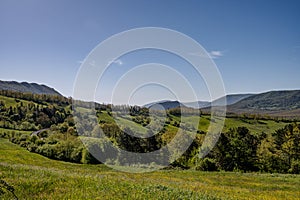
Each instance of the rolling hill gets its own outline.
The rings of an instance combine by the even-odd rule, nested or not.
[[[283,91],[272,91],[253,95],[242,100],[232,105],[228,106],[228,111],[235,113],[249,113],[266,114],[280,116],[300,116],[300,90],[285,90]]]
[[[162,106],[166,109],[169,109],[181,106],[186,107],[194,108],[196,109],[210,107],[212,103],[215,106],[223,106],[224,104],[224,98],[226,98],[226,105],[231,105],[239,101],[248,97],[252,96],[254,94],[230,94],[215,100],[213,102],[205,101],[185,102],[173,101],[167,100],[155,102],[144,105],[144,107],[156,109],[160,110],[162,109],[161,105]]]
[[[57,95],[62,96],[59,92],[54,89],[49,87],[45,85],[41,85],[36,83],[32,83],[22,82],[21,83],[14,81],[1,81],[0,79],[0,90],[6,90],[19,92],[26,93],[40,94]]]
[[[231,105],[236,103],[246,98],[253,96],[255,94],[229,94],[231,95],[227,95],[224,97],[222,97],[218,99],[213,101],[212,104],[215,106],[224,106],[224,103],[223,103],[226,97],[226,106],[227,105]]]
[[[273,116],[279,117],[298,118],[300,117],[300,90],[284,90],[280,91],[272,91],[256,94],[235,94],[227,95],[216,100],[212,102],[203,101],[193,102],[181,103],[177,101],[163,101],[155,102],[145,105],[145,107],[150,108],[161,110],[162,105],[165,109],[169,109],[181,106],[186,107],[197,108],[195,109],[201,108],[205,112],[210,112],[211,105],[217,106],[224,106],[224,98],[226,98],[227,113],[240,114],[257,114]]]
[[[174,101],[166,100],[164,101],[160,101],[151,103],[144,105],[144,107],[153,109],[158,110],[164,110],[164,109],[166,110],[178,107],[184,107],[186,106],[178,101]]]

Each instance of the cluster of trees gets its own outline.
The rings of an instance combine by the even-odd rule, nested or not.
[[[76,132],[72,131],[73,127],[69,127],[66,132],[62,132],[64,124],[58,126],[52,125],[50,129],[40,131],[36,134],[21,134],[17,132],[12,132],[11,134],[3,133],[0,136],[8,138],[13,143],[17,144],[31,152],[37,153],[50,158],[70,162],[81,163],[96,164],[101,162],[93,156],[100,152],[94,149],[102,149],[103,154],[107,153],[104,141],[96,137],[78,137]],[[115,125],[108,125],[103,129],[115,144],[120,148],[129,151],[142,153],[157,150],[158,146],[157,140],[155,136],[145,139],[138,138],[131,136],[131,129],[126,129],[122,131]],[[117,161],[123,164],[127,161],[120,157]],[[119,156],[117,150],[111,150],[115,152],[115,156]],[[83,145],[81,139],[85,141]]]
[[[300,124],[293,123],[293,124],[288,125],[284,128],[276,131],[271,135],[266,137],[261,143],[261,147],[258,152],[258,157],[260,162],[259,165],[260,169],[267,172],[271,172],[286,173],[286,172],[293,173],[300,173]]]
[[[0,127],[8,129],[21,130],[37,130],[45,128],[49,128],[53,124],[58,124],[64,122],[65,119],[71,115],[70,111],[67,111],[65,107],[50,104],[44,105],[39,104],[31,102],[25,104],[17,99],[15,99],[15,105],[7,105],[2,100],[0,103]]]
[[[77,136],[75,132],[71,131],[72,127],[69,127],[68,131],[63,133],[61,131],[61,127],[53,125],[50,129],[43,130],[35,134],[21,134],[17,132],[12,132],[9,134],[3,134],[0,136],[8,138],[13,143],[17,144],[31,152],[40,154],[49,158],[54,159],[71,162],[80,163],[84,163],[83,152],[85,148]]]
[[[208,156],[202,159],[198,160],[197,169],[211,171],[219,170],[232,171],[245,171],[243,172],[257,171],[283,173],[293,173],[300,174],[300,168],[300,124],[292,123],[283,128],[276,131],[270,135],[263,134],[257,135],[251,134],[247,128],[243,127],[232,129],[224,134],[222,133],[217,144],[214,149],[210,152]]]

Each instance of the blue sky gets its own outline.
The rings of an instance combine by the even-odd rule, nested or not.
[[[43,83],[55,88],[66,96],[71,96],[76,75],[81,63],[91,50],[101,42],[114,34],[134,28],[145,27],[162,27],[172,29],[184,33],[197,41],[214,57],[214,61],[218,67],[223,79],[225,87],[227,93],[256,93],[270,90],[291,89],[300,89],[300,28],[299,24],[300,16],[300,1],[236,0],[223,0],[167,1],[153,0],[149,1],[119,0],[96,1],[58,0],[0,0],[0,79]],[[117,79],[115,75],[128,70],[136,64],[152,61],[147,57],[146,51],[131,57],[122,59],[111,68],[104,80],[107,80],[99,97],[98,101],[110,101],[105,96],[113,86],[114,82],[109,80]],[[164,61],[171,57],[167,55],[154,56],[157,62]],[[155,94],[155,90],[147,91],[158,99],[173,97]],[[200,99],[209,100],[208,92],[204,92]],[[193,80],[193,75],[187,70],[187,78]],[[133,103],[140,104],[144,100],[140,99]],[[199,90],[205,90],[203,86],[199,86]],[[156,52],[147,52],[151,55]],[[168,64],[173,65],[174,61]]]

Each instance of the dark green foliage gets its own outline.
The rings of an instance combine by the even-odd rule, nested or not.
[[[250,133],[248,129],[244,127],[239,127],[236,129],[232,129],[225,134],[221,134],[218,142],[215,148],[212,153],[214,159],[216,159],[217,164],[218,168],[223,170],[230,171],[236,170],[247,171],[257,171],[256,162],[257,158],[256,156],[257,148],[259,144],[258,138]]]
[[[2,101],[0,112],[0,127],[8,129],[34,131],[43,128],[49,128],[53,124],[63,123],[70,115],[70,113],[66,111],[66,105],[68,105],[68,100],[61,97],[56,97],[44,95],[22,94],[5,91],[12,96],[28,100],[25,104],[17,99],[14,105],[9,104],[7,105]],[[51,102],[53,104],[47,104]]]
[[[299,125],[295,123],[286,126],[285,128],[278,130],[269,137],[263,140],[259,152],[260,166],[261,170],[270,172],[291,173],[299,173],[300,148],[300,138]]]
[[[207,171],[217,171],[218,169],[216,162],[216,160],[211,158],[204,158],[203,160],[202,158],[196,168],[196,170]]]

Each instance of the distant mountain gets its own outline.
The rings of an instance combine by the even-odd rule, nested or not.
[[[150,107],[155,109],[162,110],[162,105],[165,109],[169,109],[181,106],[186,107],[194,108],[196,109],[210,107],[212,103],[208,101],[204,101],[188,102],[181,102],[181,103],[177,101],[163,100],[164,101],[160,101],[151,103],[144,105],[144,107],[150,108]],[[249,97],[254,94],[231,94],[233,95],[229,95],[220,98],[214,101],[213,100],[213,105],[216,106],[223,106],[224,104],[224,98],[226,97],[226,105],[230,105],[235,103],[245,98]]]
[[[164,101],[160,101],[151,103],[144,105],[144,107],[149,108],[151,108],[157,110],[166,110],[178,107],[187,107],[181,103],[177,101],[173,101],[165,100]]]
[[[208,101],[202,101],[192,102],[182,103],[184,106],[198,109],[199,108],[204,108],[209,107],[213,104],[215,106],[224,106],[224,102],[226,105],[231,105],[235,103],[253,95],[254,94],[230,94],[213,101],[212,103]],[[225,103],[224,101],[226,97],[226,101]]]
[[[233,112],[258,111],[269,113],[267,112],[284,111],[289,111],[293,110],[300,109],[300,90],[293,90],[289,91],[285,90],[286,91],[272,91],[253,95],[238,102],[228,107],[228,111],[229,110]]]
[[[194,102],[189,102],[181,103],[187,107],[194,108],[198,109],[199,108],[209,107],[210,106],[210,102],[208,101],[198,101]]]
[[[257,94],[235,94],[226,96],[216,100],[212,103],[203,101],[195,102],[181,103],[177,101],[167,101],[155,102],[150,104],[144,105],[149,108],[150,107],[161,110],[162,106],[166,109],[182,106],[196,108],[201,108],[205,112],[210,112],[211,105],[218,107],[224,106],[224,98],[226,98],[227,113],[238,114],[266,114],[270,116],[287,117],[293,118],[294,117],[300,117],[300,90],[286,90],[282,91],[273,91]]]
[[[240,101],[253,95],[255,94],[229,94],[231,95],[227,95],[224,97],[222,97],[216,100],[214,100],[212,104],[215,106],[224,106],[224,101],[226,97],[226,106],[227,105],[231,105],[236,103]]]
[[[7,90],[20,92],[27,93],[40,94],[57,95],[62,96],[59,92],[54,89],[49,87],[45,85],[39,85],[41,84],[23,82],[21,83],[13,81],[1,81],[0,79],[0,90]]]

